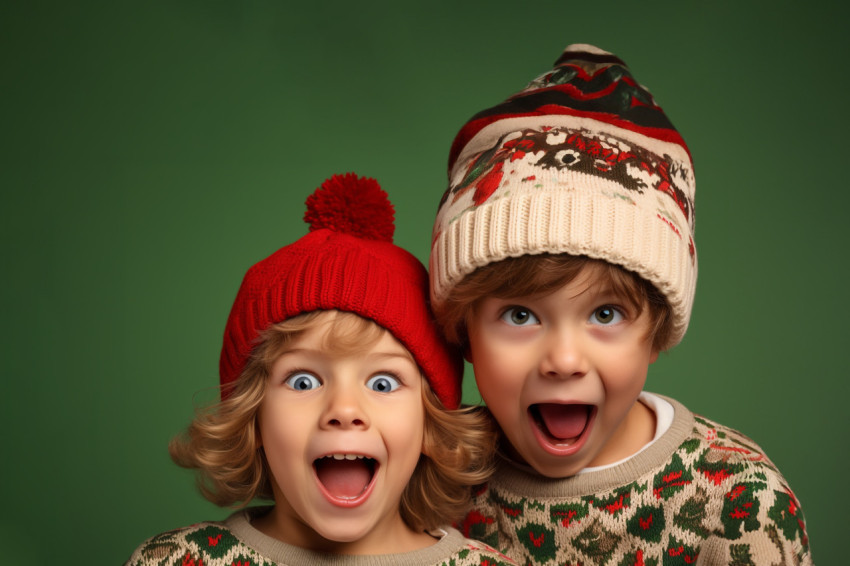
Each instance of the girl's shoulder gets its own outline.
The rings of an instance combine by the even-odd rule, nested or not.
[[[241,563],[261,566],[266,562],[256,552],[239,540],[223,522],[207,521],[161,533],[143,542],[133,553],[124,566],[157,566],[175,563],[196,566],[228,566]]]

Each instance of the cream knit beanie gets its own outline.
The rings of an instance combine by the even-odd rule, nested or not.
[[[478,267],[510,257],[544,253],[583,255],[617,264],[651,282],[666,296],[674,315],[670,347],[680,341],[686,331],[694,298],[698,262],[693,240],[695,184],[692,161],[686,145],[648,91],[631,76],[623,60],[591,45],[576,44],[568,46],[553,67],[503,103],[479,113],[466,123],[453,142],[449,160],[449,186],[442,198],[434,226],[430,264],[432,302],[438,309],[456,284]]]

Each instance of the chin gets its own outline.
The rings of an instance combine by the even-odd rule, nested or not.
[[[326,526],[313,527],[318,534],[323,538],[334,543],[338,543],[343,544],[356,542],[364,538],[369,531],[369,527],[362,525],[324,525]]]
[[[575,475],[586,466],[584,463],[572,462],[549,462],[545,463],[530,464],[540,475],[553,479],[564,479]]]

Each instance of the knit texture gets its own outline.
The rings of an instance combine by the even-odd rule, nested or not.
[[[372,320],[387,330],[410,351],[437,396],[448,409],[456,408],[460,400],[462,372],[462,361],[458,353],[445,343],[434,322],[429,307],[428,276],[424,266],[410,253],[392,243],[394,210],[385,193],[374,180],[350,174],[330,178],[308,198],[305,219],[311,223],[310,232],[295,242],[282,248],[249,269],[238,292],[226,325],[220,362],[220,374],[223,398],[227,396],[233,383],[243,370],[260,334],[274,324],[304,313],[319,310],[337,310],[351,312]]]
[[[147,540],[134,551],[124,566],[389,566],[403,564],[454,566],[509,566],[512,561],[483,543],[465,539],[455,529],[447,529],[447,534],[430,547],[408,553],[367,556],[356,556],[319,553],[299,548],[266,536],[250,524],[250,516],[264,511],[264,508],[251,508],[233,514],[225,522],[205,522],[160,534]]]
[[[695,184],[692,162],[686,145],[647,89],[636,82],[622,60],[591,45],[569,45],[553,67],[505,102],[475,115],[456,135],[449,157],[449,186],[442,199],[434,225],[430,263],[433,305],[439,306],[447,299],[453,286],[478,267],[510,257],[546,253],[568,253],[602,259],[633,271],[652,283],[666,296],[674,315],[670,347],[682,339],[688,324],[696,285],[697,259],[693,238]]]
[[[614,467],[554,480],[542,477],[531,470],[503,461],[493,479],[475,495],[474,507],[460,527],[463,533],[500,549],[520,564],[649,566],[694,564],[744,566],[813,564],[801,506],[778,470],[753,441],[740,433],[692,413],[676,401],[666,399],[674,406],[675,416],[671,428],[645,451]]]

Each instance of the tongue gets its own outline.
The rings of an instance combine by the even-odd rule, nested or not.
[[[316,461],[316,470],[318,478],[328,492],[334,497],[348,499],[355,498],[363,492],[371,480],[372,476],[372,469],[365,459],[347,460],[337,460],[329,458],[324,458]]]
[[[589,413],[587,405],[541,404],[538,407],[541,418],[550,435],[560,440],[565,440],[578,437],[582,432],[586,426]]]

